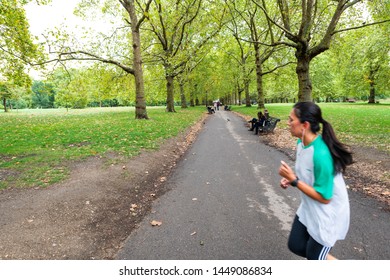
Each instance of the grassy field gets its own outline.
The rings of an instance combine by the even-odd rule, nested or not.
[[[0,189],[12,187],[19,187],[46,186],[64,179],[69,174],[68,165],[69,161],[79,160],[92,156],[104,157],[112,152],[127,159],[137,154],[143,149],[157,149],[162,140],[175,136],[179,133],[199,120],[206,111],[204,106],[182,110],[176,107],[177,113],[166,113],[163,107],[148,107],[148,114],[151,120],[134,120],[134,108],[99,108],[67,111],[63,109],[29,110],[21,110],[8,113],[0,113],[0,121],[2,125],[2,134],[0,138]],[[341,140],[347,143],[379,148],[387,153],[390,149],[390,105],[347,104],[335,103],[330,104],[320,103],[324,118],[331,122]],[[270,115],[282,119],[277,127],[287,127],[287,119],[293,104],[267,104]],[[250,116],[257,116],[257,107],[233,106],[233,111],[237,111]]]
[[[0,121],[2,125],[2,134],[0,138],[0,188],[17,187],[45,186],[60,181],[68,175],[69,171],[66,162],[83,159],[92,156],[104,156],[110,153],[114,153],[129,158],[137,154],[143,149],[157,149],[162,140],[176,135],[199,120],[205,111],[205,107],[200,107],[183,110],[176,108],[177,113],[166,113],[163,107],[156,108],[150,107],[148,111],[149,120],[135,120],[134,108],[100,108],[66,111],[65,109],[27,110],[14,111],[10,113],[0,113]]]
[[[339,139],[348,144],[358,145],[372,147],[388,152],[390,151],[390,104],[383,105],[379,104],[372,105],[360,103],[319,103],[324,119],[331,123],[334,128]],[[282,122],[278,123],[278,127],[287,128],[287,120],[293,105],[294,104],[267,104],[266,107],[269,111],[270,115],[280,118]],[[239,106],[233,106],[233,110],[240,112],[246,115],[256,116],[258,110],[255,105],[251,107]]]

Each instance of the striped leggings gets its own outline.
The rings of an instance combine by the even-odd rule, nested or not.
[[[311,237],[308,232],[306,227],[300,222],[296,214],[290,234],[288,242],[288,248],[295,254],[308,259],[309,260],[326,260],[328,254],[332,247],[326,247],[320,244]]]

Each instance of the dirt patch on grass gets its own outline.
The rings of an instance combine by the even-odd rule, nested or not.
[[[59,259],[63,260],[70,259],[112,259],[122,243],[150,210],[152,202],[159,196],[168,191],[163,183],[175,167],[177,162],[182,156],[193,141],[204,123],[203,120],[175,138],[165,141],[157,151],[144,151],[139,156],[127,161],[111,154],[104,157],[94,157],[84,161],[72,164],[70,178],[65,181],[46,188],[16,189],[9,189],[0,191],[0,259],[41,259],[46,260]]]

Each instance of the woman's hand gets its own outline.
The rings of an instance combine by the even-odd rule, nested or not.
[[[290,182],[296,179],[296,176],[294,172],[288,164],[283,161],[281,161],[281,165],[279,169],[279,175],[281,176],[289,182]]]
[[[283,178],[282,178],[280,182],[280,186],[285,189],[290,185],[290,183],[287,179]]]
[[[281,161],[281,165],[279,169],[279,175],[283,177],[280,182],[281,187],[285,189],[289,186],[291,182],[297,178],[297,177],[292,169],[283,161]],[[321,203],[326,204],[330,202],[330,200],[324,199],[321,194],[317,192],[314,188],[308,185],[302,181],[298,181],[300,182],[300,185],[296,187],[308,196],[317,201]]]

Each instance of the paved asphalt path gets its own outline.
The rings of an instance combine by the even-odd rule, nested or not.
[[[232,112],[218,111],[214,114],[209,116],[204,127],[195,141],[167,181],[171,189],[154,203],[152,211],[143,221],[138,229],[132,232],[117,255],[116,259],[156,260],[278,260],[301,259],[289,251],[286,245],[292,221],[300,201],[298,191],[293,188],[283,189],[279,187],[280,178],[277,172],[281,159],[293,165],[286,155],[262,143],[245,125],[245,121]],[[382,210],[381,205],[374,200],[360,195],[355,192],[349,192],[351,207],[351,222],[349,234],[345,240],[337,242],[332,254],[341,259],[349,259],[390,260],[390,212]],[[162,226],[151,226],[151,220],[162,221]]]

